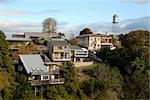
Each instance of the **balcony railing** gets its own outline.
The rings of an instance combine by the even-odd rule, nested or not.
[[[55,85],[64,84],[65,79],[64,78],[61,78],[57,79],[45,81],[47,80],[44,81],[40,80],[32,80],[28,81],[31,85],[32,86],[37,86],[50,85]]]

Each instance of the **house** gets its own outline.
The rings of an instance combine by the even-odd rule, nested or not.
[[[84,48],[79,48],[81,47],[77,46],[70,45],[69,48],[71,51],[71,57],[73,62],[83,62],[85,57],[86,59],[88,56],[88,50]]]
[[[19,62],[17,67],[15,68],[17,72],[22,73],[23,73],[28,77],[28,81],[31,85],[32,86],[38,86],[47,85],[62,84],[64,83],[64,79],[62,78],[60,78],[59,73],[59,66],[55,64],[44,64],[49,62],[49,60],[46,60],[48,62],[44,62],[45,60],[41,58],[43,58],[44,57],[38,54],[29,54],[27,55],[19,55]],[[46,59],[48,59],[47,56]]]
[[[67,43],[67,41],[62,40],[64,41],[58,40],[51,40],[49,46],[49,52],[51,60],[55,62],[70,61],[71,61],[71,52],[69,48],[69,43]]]
[[[46,32],[25,32],[24,34],[26,39],[27,38],[36,38],[48,40],[50,36],[50,34]]]
[[[25,38],[25,35],[23,34],[12,34],[12,38]]]
[[[91,65],[93,64],[93,60],[91,60],[88,56],[88,50],[86,48],[82,48],[78,46],[76,46],[70,45],[69,48],[71,51],[71,60],[74,64],[76,67],[86,66]]]
[[[19,47],[28,45],[32,40],[28,38],[6,38],[7,42],[8,40],[8,46],[10,47],[8,47],[10,54],[10,56],[13,56],[14,53],[20,49]]]
[[[101,48],[106,46],[111,48],[114,47],[112,43],[112,36],[111,35],[103,34],[82,34],[84,35],[80,35],[76,37],[77,39],[77,44],[82,46],[86,48],[91,51],[95,51],[96,50],[101,49]]]
[[[26,32],[24,33],[25,37],[26,38],[39,39],[49,40],[51,38],[55,38],[60,39],[60,38],[64,39],[65,37],[66,36],[62,33],[57,33],[59,34],[54,33],[52,34],[45,32]]]

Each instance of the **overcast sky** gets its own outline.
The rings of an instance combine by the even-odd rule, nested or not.
[[[116,14],[119,16],[119,25],[115,26],[115,31],[119,33],[122,33],[127,32],[131,30],[141,29],[145,30],[149,30],[150,14],[149,8],[150,6],[149,0],[71,0],[19,0],[0,0],[0,29],[6,33],[10,34],[15,33],[21,33],[29,31],[31,32],[34,31],[41,31],[41,24],[44,19],[50,17],[52,17],[56,19],[58,23],[57,27],[58,31],[64,32],[68,36],[72,33],[77,35],[83,28],[88,27],[92,29],[92,31],[96,32],[104,32],[102,33],[108,32],[108,33],[113,31],[114,29],[112,29],[114,26],[111,24],[113,15]]]

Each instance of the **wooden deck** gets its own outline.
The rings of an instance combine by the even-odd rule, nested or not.
[[[49,80],[48,81],[34,80],[28,81],[31,85],[32,86],[37,86],[50,85],[57,85],[64,84],[64,80],[65,82],[64,78],[60,78],[62,79]]]

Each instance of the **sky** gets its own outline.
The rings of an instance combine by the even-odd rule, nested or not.
[[[47,18],[51,17],[56,19],[57,23],[57,30],[58,32],[62,32],[69,36],[69,35],[73,34],[78,35],[81,30],[86,27],[92,29],[95,33],[100,32],[104,33],[107,32],[112,32],[112,31],[115,26],[115,32],[122,33],[138,29],[149,30],[150,15],[150,11],[149,10],[150,4],[149,0],[0,0],[0,30],[4,31],[6,34],[19,33],[30,32],[34,31],[34,32],[43,30],[42,29],[42,21]],[[112,16],[116,13],[119,17],[119,21],[118,25],[113,26],[111,22],[112,22]]]

